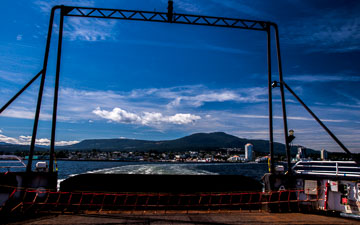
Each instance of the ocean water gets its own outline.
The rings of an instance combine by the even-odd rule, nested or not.
[[[135,162],[111,162],[83,161],[58,161],[58,171],[59,179],[65,179],[76,174],[87,173],[119,174],[158,174],[181,175],[242,175],[251,177],[257,180],[261,180],[261,178],[268,170],[268,165],[265,163],[157,163]]]
[[[267,163],[159,163],[137,162],[125,162],[103,161],[57,161],[58,171],[58,176],[59,182],[67,178],[78,174],[89,173],[120,174],[158,174],[181,175],[241,175],[251,177],[260,181],[262,176],[268,171],[268,167]],[[36,159],[33,163],[33,167],[35,167]],[[25,169],[17,169],[17,171],[23,170]],[[27,163],[26,159],[24,162]]]

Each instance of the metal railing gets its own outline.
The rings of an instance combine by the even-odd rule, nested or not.
[[[21,158],[15,155],[0,155],[0,168],[8,168],[6,169],[14,168],[26,168],[26,167],[25,163],[21,160]]]
[[[293,168],[293,172],[296,174],[304,174],[319,175],[332,176],[355,177],[360,177],[360,168],[355,161],[298,161]]]
[[[262,210],[262,206],[266,205],[280,211],[299,211],[303,203],[315,203],[322,200],[319,195],[309,195],[303,190],[287,190],[267,192],[212,193],[196,193],[192,194],[170,193],[101,193],[79,192],[60,192],[45,190],[15,189],[9,193],[9,199],[0,208],[0,213],[4,212],[11,213],[24,213],[28,212],[32,213],[47,212],[58,213],[71,212],[75,213],[79,212],[84,213],[88,211],[95,212],[101,212],[105,211],[112,212],[150,210],[229,210]],[[300,199],[299,195],[306,195],[306,198]]]

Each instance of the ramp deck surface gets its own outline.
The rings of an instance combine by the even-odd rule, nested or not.
[[[218,213],[190,212],[168,212],[166,213],[156,212],[131,213],[101,214],[82,214],[68,215],[64,214],[60,215],[51,215],[15,222],[10,224],[90,224],[163,224],[177,224],[196,225],[200,224],[209,225],[256,224],[338,224],[360,224],[360,220],[355,220],[337,217],[321,215],[297,213],[278,213],[256,212],[222,212]]]

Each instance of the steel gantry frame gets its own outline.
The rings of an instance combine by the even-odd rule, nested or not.
[[[291,174],[291,156],[288,135],[287,119],[285,101],[284,86],[288,89],[323,127],[340,146],[346,152],[352,156],[350,152],[310,110],[292,91],[285,83],[283,79],[278,26],[274,22],[209,16],[195,15],[175,13],[173,10],[173,0],[168,0],[168,12],[157,12],[133,10],[115,9],[84,7],[57,5],[52,8],[50,18],[42,70],[31,80],[12,98],[0,109],[0,113],[4,111],[17,97],[39,77],[41,76],[40,86],[38,96],[32,135],[30,146],[29,158],[26,171],[31,172],[33,156],[34,152],[43,93],[48,61],[55,12],[60,9],[60,21],[58,35],[57,57],[56,62],[56,73],[54,93],[52,123],[50,149],[49,172],[53,172],[54,151],[55,147],[55,138],[57,115],[58,96],[60,72],[61,60],[61,56],[64,16],[75,17],[96,18],[143,21],[207,26],[243,29],[250,30],[263,31],[267,33],[268,95],[269,129],[269,140],[270,158],[271,162],[270,167],[270,172],[274,172],[274,156],[273,133],[272,85],[271,50],[271,28],[274,28],[279,77],[278,83],[280,87],[282,108],[283,120],[284,137],[286,149],[287,162],[289,174]]]

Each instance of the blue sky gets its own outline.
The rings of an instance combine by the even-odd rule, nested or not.
[[[131,138],[151,140],[163,140],[177,138],[197,132],[223,131],[239,137],[268,140],[267,98],[266,32],[184,25],[65,17],[63,49],[60,83],[58,122],[56,137],[57,145],[65,145],[92,138]],[[174,12],[273,21],[279,25],[284,79],[351,151],[360,152],[360,93],[358,89],[360,82],[360,1],[300,1],[296,0],[278,1],[204,0],[174,0]],[[4,104],[42,68],[48,23],[51,7],[58,4],[110,8],[166,11],[167,0],[115,0],[89,1],[34,0],[4,0],[0,19],[3,32],[0,38],[0,105]],[[32,129],[39,79],[0,116],[0,142],[23,144],[29,143]],[[324,148],[333,151],[341,151],[337,145],[296,101],[290,94],[286,93],[289,128],[294,129],[296,138],[293,143],[316,149]],[[39,127],[37,144],[48,145],[51,127],[51,117],[57,38],[57,30],[55,25]],[[283,142],[280,98],[279,89],[274,89],[274,127],[275,141]],[[278,80],[276,63],[274,59],[273,70],[273,80]],[[273,46],[273,56],[275,59],[275,46]],[[58,25],[58,16],[54,22]]]

